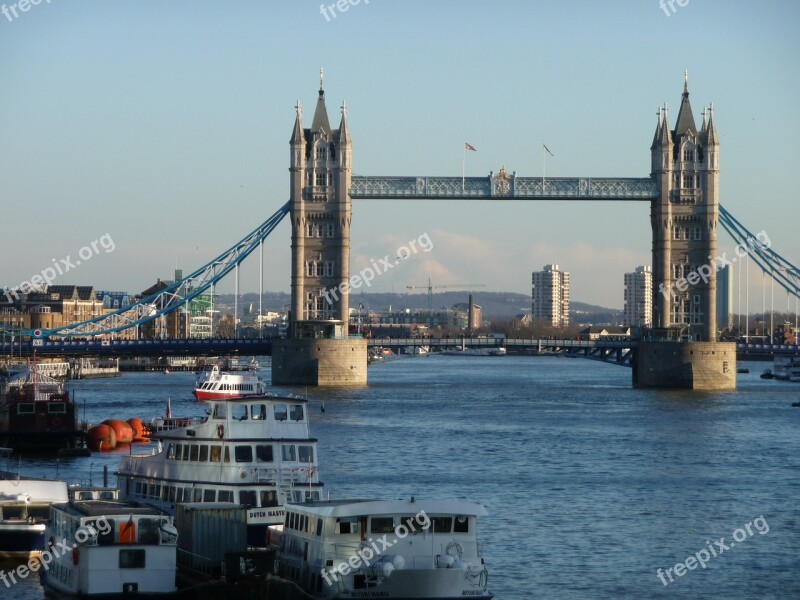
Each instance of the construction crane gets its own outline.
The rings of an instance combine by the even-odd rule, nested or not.
[[[405,287],[410,290],[417,289],[427,289],[428,295],[428,311],[433,311],[433,290],[449,289],[456,288],[472,288],[485,287],[485,284],[474,284],[470,283],[462,284],[436,285],[432,285],[429,277],[427,285],[415,286],[410,285]]]

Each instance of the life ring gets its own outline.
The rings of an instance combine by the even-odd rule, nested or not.
[[[221,440],[224,436],[224,425],[220,424],[217,427],[217,435]]]
[[[56,428],[61,427],[62,423],[61,419],[58,417],[54,417],[51,421],[51,425]]]

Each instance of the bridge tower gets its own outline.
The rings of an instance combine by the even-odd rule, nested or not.
[[[718,343],[716,306],[717,232],[719,213],[719,141],[714,122],[713,104],[703,115],[701,127],[697,129],[689,98],[688,76],[685,71],[682,99],[674,129],[670,129],[667,105],[659,110],[657,126],[651,147],[651,175],[657,184],[661,196],[651,204],[654,337],[674,341],[677,345],[642,343],[637,354],[637,365],[634,369],[634,383],[641,386],[727,389],[735,387],[735,345]]]
[[[351,210],[352,143],[348,126],[346,105],[342,104],[342,115],[338,130],[331,128],[326,107],[322,71],[320,71],[320,88],[310,129],[302,126],[302,107],[298,100],[295,123],[290,141],[290,189],[292,238],[291,297],[291,313],[288,339],[273,344],[272,373],[273,383],[308,385],[366,385],[367,350],[365,340],[349,337],[349,265]]]

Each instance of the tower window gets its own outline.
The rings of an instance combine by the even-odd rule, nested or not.
[[[695,187],[695,178],[693,174],[683,174],[683,187],[686,188],[690,188],[690,189]]]
[[[327,173],[322,172],[324,173],[317,173],[315,179],[315,185],[318,186],[327,186]]]
[[[693,162],[694,160],[694,150],[692,149],[684,149],[683,152],[683,160],[686,162]]]
[[[316,150],[316,158],[320,160],[326,160],[327,158],[327,150],[328,149],[323,146],[319,146]]]

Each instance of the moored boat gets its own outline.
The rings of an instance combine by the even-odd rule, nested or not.
[[[40,559],[41,565],[40,574],[46,594],[58,598],[68,597],[93,598],[168,597],[176,591],[176,561],[178,533],[173,524],[173,518],[152,507],[110,500],[86,500],[52,505],[47,533],[48,544]]]
[[[205,402],[207,416],[198,418],[162,419],[163,428],[154,428],[152,435],[159,442],[160,450],[151,454],[122,456],[117,475],[121,498],[151,504],[174,515],[178,504],[190,502],[227,502],[247,506],[248,544],[257,547],[266,547],[266,526],[283,522],[286,503],[321,499],[323,486],[318,477],[316,439],[310,437],[306,399],[287,396],[250,396]]]
[[[0,392],[0,446],[26,452],[45,453],[82,447],[85,435],[78,423],[78,413],[74,400],[65,389],[63,382],[37,373],[35,369],[24,371],[8,379]]]
[[[12,478],[9,473],[7,479],[0,478],[0,558],[28,559],[41,553],[45,545],[45,525],[49,515],[51,503],[64,502],[69,498],[67,484],[61,481],[16,477]]]
[[[279,550],[278,574],[312,597],[322,599],[364,598],[417,599],[493,598],[488,589],[488,572],[477,540],[477,518],[488,514],[482,505],[460,500],[414,500],[341,500],[316,502],[288,506],[285,526],[270,528],[271,543]]]

